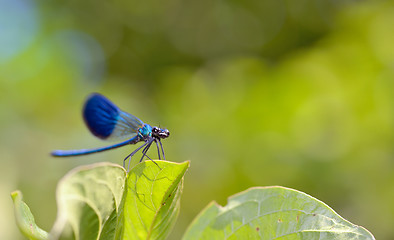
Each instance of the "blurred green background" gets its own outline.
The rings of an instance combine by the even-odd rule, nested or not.
[[[85,98],[91,91],[104,94],[124,110],[133,114],[150,124],[168,128],[172,135],[163,142],[168,160],[179,162],[190,160],[192,165],[186,175],[180,215],[170,239],[179,239],[193,218],[213,199],[224,205],[228,196],[253,186],[281,185],[303,191],[325,202],[346,219],[371,231],[377,239],[394,239],[394,1],[285,0],[201,1],[180,0],[154,1],[118,0],[114,1],[92,0],[45,1],[37,0],[0,0],[0,152],[1,156],[0,181],[0,239],[23,239],[14,222],[10,191],[20,189],[42,228],[49,231],[56,216],[55,190],[57,181],[71,169],[77,166],[101,161],[109,161],[121,164],[124,156],[131,152],[134,146],[78,158],[56,159],[49,156],[51,150],[97,147],[109,144],[94,138],[83,124],[81,109]]]

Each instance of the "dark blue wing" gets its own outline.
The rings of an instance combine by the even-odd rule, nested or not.
[[[86,124],[90,131],[96,136],[102,139],[112,139],[131,138],[138,134],[137,133],[138,129],[143,126],[143,122],[134,116],[130,114],[126,113],[122,111],[114,104],[109,100],[102,95],[97,93],[93,93],[87,98],[83,111],[83,116]]]

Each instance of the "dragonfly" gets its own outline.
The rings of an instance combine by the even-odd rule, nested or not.
[[[108,99],[99,93],[92,93],[86,100],[83,110],[83,118],[91,133],[102,140],[116,140],[123,139],[123,141],[119,143],[103,147],[91,149],[67,150],[56,150],[51,152],[52,156],[59,157],[67,157],[91,154],[117,148],[130,144],[135,144],[141,142],[145,142],[128,155],[126,157],[123,161],[123,167],[125,167],[125,162],[130,157],[128,169],[130,165],[131,157],[136,154],[139,150],[143,148],[140,163],[144,158],[145,156],[151,160],[157,165],[147,154],[147,152],[154,141],[157,147],[159,160],[161,156],[165,159],[164,149],[161,140],[169,137],[170,133],[168,129],[158,127],[154,127],[141,121],[140,119],[128,113],[123,111]]]

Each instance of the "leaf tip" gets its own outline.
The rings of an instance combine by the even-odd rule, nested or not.
[[[10,194],[13,201],[15,203],[16,200],[18,199],[22,199],[22,195],[23,196],[20,190],[16,190],[12,192],[10,193],[12,194]]]

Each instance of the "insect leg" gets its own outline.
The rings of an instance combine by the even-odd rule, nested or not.
[[[130,157],[129,162],[128,168],[129,168],[131,160],[131,157],[142,148],[147,145],[148,142],[145,142],[144,144],[139,147],[131,153],[124,158],[123,162],[123,166],[125,169],[125,161],[128,160],[126,159]],[[129,170],[130,169],[126,170],[129,171]]]
[[[151,138],[153,139],[147,141],[146,143],[147,143],[146,147],[143,149],[142,154],[143,154],[140,160],[141,163],[143,159],[146,155],[146,151],[147,152],[151,145],[154,140],[154,138]]]
[[[163,147],[160,139],[158,140],[159,142],[162,150],[162,154],[164,161],[165,159],[164,148]]]
[[[143,155],[140,161],[141,162],[145,156],[147,156],[146,154],[151,145],[155,139],[153,138],[151,141],[150,139],[147,143],[149,144],[143,149],[142,153],[143,151]],[[161,169],[159,165],[153,160],[148,157],[153,163],[154,163]]]
[[[158,141],[161,141],[155,138],[155,142],[157,147],[158,153],[158,157],[160,161],[161,157],[160,154],[160,150],[159,146]]]

